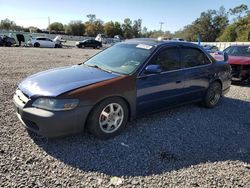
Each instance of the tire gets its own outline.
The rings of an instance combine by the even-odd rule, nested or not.
[[[36,42],[35,44],[34,42],[34,47],[40,47],[40,44]]]
[[[207,90],[205,95],[203,99],[203,105],[208,108],[212,108],[216,106],[219,102],[222,94],[222,86],[218,81],[214,81],[216,82],[211,83],[210,87]]]
[[[60,48],[60,45],[59,44],[55,44],[55,47],[53,48]]]
[[[95,48],[100,49],[100,46],[99,45]]]
[[[128,119],[128,108],[125,102],[125,101],[118,97],[113,97],[115,98],[109,98],[103,101],[96,105],[90,114],[87,123],[87,127],[91,134],[92,134],[96,137],[102,139],[107,139],[115,136],[120,133],[122,129],[126,126]],[[113,111],[111,110],[113,107]]]
[[[7,42],[6,46],[9,47],[13,46],[12,45],[12,43],[11,42]]]

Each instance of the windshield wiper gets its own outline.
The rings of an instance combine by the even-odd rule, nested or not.
[[[112,71],[108,70],[102,68],[97,65],[85,65],[87,66],[99,69],[109,73],[112,73]]]

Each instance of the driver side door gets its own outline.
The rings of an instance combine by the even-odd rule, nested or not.
[[[183,90],[184,86],[183,82],[184,80],[184,76],[181,69],[180,55],[180,51],[178,46],[168,46],[170,47],[165,47],[159,50],[151,59],[147,64],[139,75],[136,82],[137,88],[137,113],[138,115],[156,111],[158,111],[163,108],[177,104],[183,101]],[[145,68],[149,65],[160,65],[160,69],[161,69],[160,73],[150,74],[146,73]]]

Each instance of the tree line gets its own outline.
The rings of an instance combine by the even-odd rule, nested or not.
[[[24,28],[15,24],[16,23],[8,19],[1,20],[0,29],[23,31],[30,32],[42,32],[80,36],[89,36],[94,37],[98,34],[105,34],[109,37],[114,37],[115,35],[119,35],[125,38],[139,38],[137,37],[155,38],[159,37],[166,38],[182,38],[188,41],[197,41],[197,36],[199,35],[202,41],[207,42],[222,41],[220,42],[237,41],[250,41],[250,12],[247,5],[243,4],[227,10],[223,6],[216,10],[208,10],[201,13],[199,17],[190,24],[186,26],[182,29],[173,33],[169,31],[154,30],[150,31],[145,27],[142,28],[142,19],[132,20],[129,18],[124,19],[122,23],[115,21],[110,21],[105,23],[100,19],[97,18],[95,14],[87,14],[88,21],[84,22],[78,20],[70,21],[67,25],[57,22],[52,23],[48,26],[47,30],[43,31],[35,27]]]

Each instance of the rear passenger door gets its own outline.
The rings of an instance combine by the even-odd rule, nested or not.
[[[198,99],[203,96],[206,90],[209,86],[210,81],[213,77],[214,75],[213,64],[206,54],[201,50],[199,48],[186,46],[182,46],[181,49],[181,62],[183,73],[185,77],[184,86],[184,91],[186,94],[188,100],[194,100]]]

